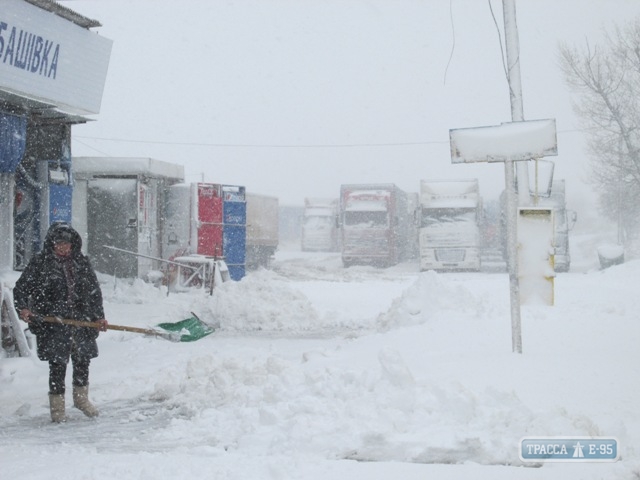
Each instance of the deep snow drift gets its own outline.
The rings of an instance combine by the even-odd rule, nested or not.
[[[343,269],[337,254],[315,254],[281,251],[272,271],[254,272],[241,281],[226,283],[209,296],[201,291],[172,294],[139,281],[128,283],[101,276],[110,323],[148,327],[189,317],[191,311],[220,328],[215,334],[193,343],[177,343],[125,332],[108,331],[99,337],[101,356],[92,363],[90,396],[101,410],[100,418],[90,419],[68,407],[69,421],[61,425],[50,424],[47,401],[47,365],[34,358],[0,358],[0,452],[3,478],[130,479],[225,478],[236,479],[423,478],[536,478],[631,479],[640,477],[640,390],[638,386],[640,330],[639,260],[601,271],[590,267],[579,273],[560,274],[556,280],[556,306],[523,306],[523,355],[512,354],[507,275],[502,273],[458,274],[418,273],[416,265],[404,264],[386,270],[363,267]],[[523,464],[517,454],[522,436],[615,436],[620,443],[621,459],[618,463]]]

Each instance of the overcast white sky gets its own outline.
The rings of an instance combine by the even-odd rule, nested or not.
[[[493,199],[504,187],[504,168],[499,164],[451,165],[448,129],[495,125],[511,120],[508,87],[502,62],[499,35],[490,10],[490,3],[503,39],[502,1],[493,0],[184,0],[81,0],[61,3],[104,24],[95,31],[114,42],[101,112],[94,123],[73,127],[73,154],[79,156],[150,157],[184,165],[188,180],[245,185],[249,191],[278,196],[282,205],[302,205],[305,196],[338,196],[340,183],[393,182],[408,191],[418,191],[420,179],[479,178],[483,196]],[[558,134],[557,178],[566,178],[569,203],[579,210],[585,205],[587,167],[583,137],[571,108],[572,97],[558,70],[557,41],[578,45],[601,38],[602,28],[624,23],[640,14],[638,0],[516,0],[525,120],[556,118]]]

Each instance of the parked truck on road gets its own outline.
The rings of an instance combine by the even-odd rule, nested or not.
[[[553,208],[554,234],[554,268],[556,272],[568,272],[570,269],[571,260],[569,240],[569,232],[573,227],[577,219],[577,215],[575,211],[566,209],[565,179],[560,179],[552,181],[550,193],[547,195],[532,196],[532,204],[539,207]]]
[[[247,219],[246,242],[246,268],[249,270],[254,270],[260,267],[268,267],[272,260],[278,247],[279,241],[279,201],[277,197],[270,196],[246,192],[246,213]]]
[[[338,251],[338,199],[305,198],[305,204],[302,222],[301,239],[301,247],[302,251],[312,251],[333,252]]]
[[[482,206],[477,178],[469,180],[450,180],[444,181],[420,180],[420,221],[419,232],[420,266],[421,271],[430,270],[446,271],[457,270],[479,271],[481,265],[480,254],[481,242],[480,227],[482,215]]]
[[[553,243],[554,257],[554,268],[555,272],[569,272],[571,263],[569,232],[574,226],[577,219],[577,212],[567,209],[566,202],[565,179],[552,180],[550,191],[536,195],[530,193],[530,202],[532,206],[550,208],[553,210],[554,233]],[[506,233],[506,193],[504,190],[500,196],[501,214],[501,229]],[[506,235],[502,234],[502,247],[503,255],[506,261],[507,254]]]
[[[402,260],[409,259],[413,216],[409,209],[408,194],[393,184],[342,184],[341,188],[340,203],[341,251],[343,263],[345,267],[357,264],[365,265],[388,266],[396,264]]]

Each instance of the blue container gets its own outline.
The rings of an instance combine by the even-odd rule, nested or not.
[[[223,252],[229,271],[230,279],[237,281],[241,279],[245,276],[246,231],[246,206],[245,187],[233,186],[223,186]]]

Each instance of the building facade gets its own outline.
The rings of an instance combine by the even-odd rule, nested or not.
[[[112,42],[90,30],[101,25],[51,0],[0,0],[0,270],[22,269],[30,257],[40,249],[47,228],[54,221],[71,221],[72,212],[71,129],[73,125],[86,122],[99,112],[108,68]]]

